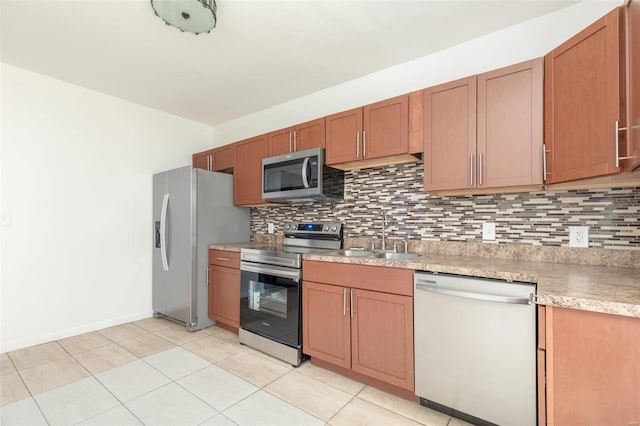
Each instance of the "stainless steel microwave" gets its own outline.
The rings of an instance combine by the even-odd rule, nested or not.
[[[262,159],[262,196],[265,201],[282,202],[305,202],[329,199],[342,199],[344,192],[344,172],[325,165],[325,153],[323,147],[306,150]]]

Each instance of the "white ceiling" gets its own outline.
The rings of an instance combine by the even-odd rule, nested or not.
[[[1,0],[1,62],[33,71],[206,124],[216,125],[433,52],[567,6],[576,1],[545,0],[531,1],[415,1],[260,1],[218,0],[218,26],[209,34],[194,35],[166,25],[154,14],[149,0],[91,0],[59,1]]]

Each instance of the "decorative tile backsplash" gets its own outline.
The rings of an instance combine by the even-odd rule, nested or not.
[[[423,163],[413,163],[345,172],[345,199],[341,201],[291,204],[277,207],[260,207],[251,209],[251,225],[253,234],[267,234],[267,223],[274,223],[277,235],[282,233],[282,225],[288,221],[336,221],[344,223],[344,238],[381,238],[382,212],[387,214],[386,232],[389,237],[416,240],[482,242],[482,222],[496,222],[496,243],[514,243],[549,246],[569,246],[569,226],[589,226],[589,247],[640,250],[640,187],[487,195],[439,197],[423,193]]]

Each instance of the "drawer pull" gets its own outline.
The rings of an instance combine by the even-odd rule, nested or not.
[[[215,259],[222,261],[228,261],[232,260],[230,258],[222,257],[218,257]]]

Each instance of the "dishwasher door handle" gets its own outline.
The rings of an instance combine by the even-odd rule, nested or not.
[[[525,304],[529,305],[533,303],[534,293],[531,293],[528,298],[523,298],[486,294],[477,293],[462,291],[430,286],[424,284],[416,283],[414,287],[418,290],[464,298],[514,304]]]

